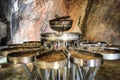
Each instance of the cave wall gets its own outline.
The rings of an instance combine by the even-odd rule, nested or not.
[[[15,0],[11,3],[13,4],[12,18],[13,16],[12,23],[13,27],[12,25],[13,30],[12,33],[13,37],[12,39],[12,43],[21,43],[25,41],[31,41],[40,40],[40,35],[41,33],[50,32],[55,32],[50,28],[49,24],[49,20],[55,18],[55,15],[64,16],[71,16],[71,19],[74,20],[72,27],[69,31],[79,32],[81,33],[80,27],[82,19],[83,19],[84,14],[87,2],[87,0]]]
[[[90,11],[89,14],[88,18],[87,16],[86,24],[87,25],[83,26],[85,30],[84,29],[85,35],[84,39],[85,38],[86,39],[98,41],[104,41],[110,44],[120,45],[120,1],[118,0],[94,0],[90,3],[92,3],[92,5],[89,11]]]
[[[10,26],[11,16],[10,12],[11,14],[11,0],[0,0],[0,46],[2,44],[6,44],[7,42],[8,41],[9,41],[11,36],[10,35]]]
[[[120,45],[120,40],[119,42],[120,36],[120,12],[120,0],[7,0],[11,6],[9,6],[11,13],[10,13],[7,11],[4,12],[6,19],[11,20],[10,22],[11,28],[10,26],[11,30],[8,31],[12,36],[10,43],[21,43],[25,41],[31,41],[40,40],[40,35],[41,33],[50,32],[55,32],[50,28],[49,24],[49,20],[55,18],[55,15],[64,16],[70,15],[72,20],[74,21],[72,27],[69,31],[70,32],[78,32],[82,34],[84,39],[95,41],[104,41],[111,44]],[[7,1],[1,0],[5,2]]]

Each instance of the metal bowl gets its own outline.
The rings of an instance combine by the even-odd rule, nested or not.
[[[71,62],[77,65],[81,66],[94,67],[98,67],[102,65],[103,63],[103,56],[101,54],[88,52],[87,51],[83,51],[79,50],[80,51],[71,51],[70,53],[71,57],[70,61],[71,59]]]
[[[22,44],[9,44],[8,46],[9,48],[18,47],[28,47],[35,48],[43,46],[40,44],[42,43],[34,43],[30,42],[32,43],[28,42],[30,43],[26,42]]]
[[[103,55],[103,59],[108,60],[116,60],[120,59],[120,50],[110,49],[105,49],[101,51],[96,51],[100,54]]]
[[[48,40],[53,41],[57,40],[68,41],[73,40],[77,40],[81,38],[81,35],[79,33],[71,32],[66,32],[62,34],[50,33],[45,33],[41,34],[41,39],[44,40]]]
[[[10,48],[4,48],[0,50],[0,54],[1,56],[5,56],[6,57],[9,53],[22,51],[33,50],[41,49],[39,48],[27,47],[14,47]]]
[[[108,45],[103,48],[105,49],[111,49],[116,50],[120,50],[120,46],[114,45]]]
[[[50,51],[49,51],[41,55],[35,57],[35,61],[36,59],[35,64],[36,66],[42,69],[56,69],[64,67],[67,65],[67,59],[63,52],[64,51],[58,50],[59,51],[52,50]]]
[[[81,44],[83,45],[92,46],[93,47],[98,46],[102,46],[102,47],[107,45],[107,43],[106,42],[98,41],[86,41],[86,43]]]
[[[16,64],[26,63],[30,63],[34,62],[35,58],[34,57],[40,54],[43,54],[45,52],[49,51],[49,50],[42,48],[34,50],[32,50],[20,51],[16,52],[12,52],[7,55],[7,59],[9,63]]]
[[[37,54],[37,51],[22,51],[20,52],[14,52],[7,55],[7,57],[8,63],[17,64],[25,63],[29,63],[34,62],[34,56],[38,55]]]
[[[72,26],[73,20],[50,20],[49,22],[51,29],[52,29],[59,32],[64,31],[65,31],[69,30]]]

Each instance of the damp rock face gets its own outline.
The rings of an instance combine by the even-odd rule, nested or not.
[[[98,0],[96,1],[94,0],[90,3],[92,4],[90,9],[89,12],[89,16],[88,16],[84,26],[85,28],[84,27],[85,31],[84,29],[85,36],[84,38],[86,39],[98,41],[104,41],[111,44],[120,45],[120,0]]]
[[[73,21],[73,23],[72,28],[68,31],[71,32],[77,32],[82,33],[82,34],[84,37],[84,39],[98,41],[104,41],[111,44],[120,45],[120,4],[120,0],[5,0],[7,1],[1,0],[1,2],[5,2],[10,5],[9,6],[8,8],[3,8],[6,9],[10,8],[11,12],[10,11],[6,11],[3,13],[1,13],[2,11],[0,13],[3,14],[10,22],[11,28],[10,26],[10,31],[8,31],[12,37],[10,41],[12,42],[10,43],[21,43],[25,41],[36,41],[40,40],[40,35],[41,33],[50,32],[55,32],[50,28],[49,24],[49,20],[55,18],[55,15],[63,16],[67,16],[69,15]],[[2,9],[2,8],[0,5],[0,9]]]
[[[10,37],[10,33],[9,35],[10,29],[10,24],[9,26],[10,22],[10,18],[11,20],[10,15],[10,9],[11,7],[10,0],[0,0],[0,45],[2,46],[6,45],[7,41],[9,41]]]
[[[13,39],[12,37],[12,43],[21,43],[25,41],[33,41],[40,40],[40,34],[42,33],[49,32],[53,32],[53,31],[49,26],[49,20],[55,18],[55,15],[59,15],[60,17],[65,16],[71,16],[71,19],[74,20],[72,27],[70,30],[71,31],[81,32],[80,29],[80,24],[82,20],[86,6],[87,2],[87,0],[16,0],[12,2],[13,6],[12,9],[13,7],[12,16],[13,14],[12,20],[13,18],[12,26],[13,24],[12,28],[13,32],[12,30]]]

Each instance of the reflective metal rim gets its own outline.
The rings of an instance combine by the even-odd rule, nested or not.
[[[80,36],[82,36],[78,33],[72,32],[67,32],[62,34],[50,33],[45,33],[41,34],[41,39],[52,40],[66,40],[64,41],[71,40],[77,40],[81,38]]]
[[[94,56],[97,58],[93,59],[87,59],[89,60],[85,59],[77,58],[71,56],[71,62],[77,65],[81,66],[94,67],[98,67],[102,65],[103,64],[103,60],[102,55],[97,53],[92,53],[98,56]]]
[[[65,67],[67,64],[67,59],[65,59],[61,61],[53,62],[49,62],[41,61],[36,59],[35,64],[35,66],[39,67],[37,68],[48,69],[57,69]]]

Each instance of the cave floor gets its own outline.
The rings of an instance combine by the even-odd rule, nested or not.
[[[110,61],[104,60],[104,64],[101,66],[96,75],[94,80],[120,80],[120,60],[108,60]],[[4,79],[2,78],[4,77],[0,75],[0,80]],[[8,74],[4,75],[7,76],[7,75]],[[6,78],[5,80],[7,80]],[[8,75],[8,77],[9,77],[9,76]],[[9,80],[9,79],[8,78],[8,80]]]
[[[102,65],[98,71],[96,76],[95,79],[96,80],[120,80],[120,60],[108,60],[110,61],[104,60],[104,64]]]

